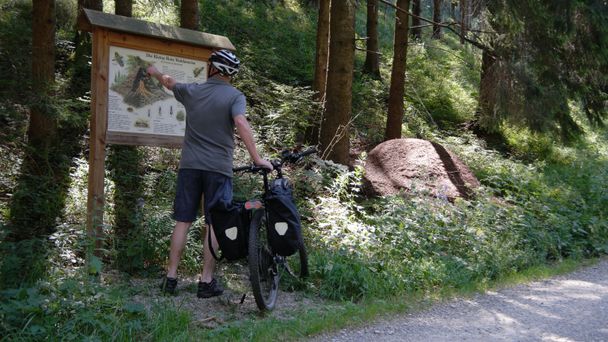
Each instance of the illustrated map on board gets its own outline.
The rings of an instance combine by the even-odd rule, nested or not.
[[[184,136],[186,112],[182,104],[174,98],[173,93],[160,84],[158,80],[152,77],[148,77],[145,68],[150,65],[154,65],[162,73],[171,75],[178,83],[205,82],[207,77],[207,63],[203,61],[113,46],[110,46],[109,63],[108,131],[117,132],[149,134],[157,135]]]

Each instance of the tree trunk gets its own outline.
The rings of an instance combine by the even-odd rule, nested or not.
[[[433,39],[437,39],[441,38],[441,26],[440,26],[436,24],[441,23],[441,17],[442,19],[441,11],[442,1],[440,0],[433,0],[433,32],[432,37]]]
[[[115,264],[119,269],[126,271],[142,268],[141,261],[137,248],[141,245],[140,229],[141,223],[140,203],[143,197],[143,191],[142,160],[141,153],[137,146],[131,146],[111,145],[108,155],[108,167],[110,171],[110,179],[114,182],[115,186],[113,199],[114,203],[114,238],[117,254]],[[131,16],[133,0],[116,0],[116,15]],[[186,1],[182,1],[183,6]]]
[[[385,133],[385,140],[396,139],[401,138],[402,121],[404,112],[403,104],[407,55],[408,33],[408,14],[401,11],[396,11],[396,19],[394,41],[394,57],[391,78],[391,82],[389,96],[387,123]],[[397,7],[404,9],[409,9],[409,0],[397,0]]]
[[[330,15],[330,0],[319,0],[319,6],[316,43],[315,70],[312,89],[315,93],[314,99],[319,102],[324,103],[325,99],[325,94],[327,82],[327,74],[329,51],[329,37]],[[314,120],[311,126],[308,127],[305,133],[305,139],[307,143],[314,145],[318,144],[319,140],[319,136],[320,124],[319,120]]]
[[[329,51],[330,25],[330,0],[320,0],[318,23],[317,27],[316,46],[315,69],[315,73],[313,83],[313,89],[316,93],[316,100],[324,102],[327,78]]]
[[[480,80],[479,94],[478,109],[476,115],[476,123],[481,131],[484,131],[490,133],[496,125],[496,118],[495,111],[497,104],[497,76],[495,70],[496,58],[488,52],[484,50],[482,53],[482,62]]]
[[[467,27],[467,19],[466,21],[468,11],[467,0],[460,0],[460,11],[461,19],[460,17],[461,29],[460,33],[461,37],[460,39],[461,45],[465,43],[464,37],[465,38]]]
[[[55,138],[57,129],[57,117],[50,102],[52,95],[55,78],[55,1],[33,0],[32,52],[32,89],[34,96],[33,103],[30,107],[30,117],[27,135],[28,143],[22,169],[22,174],[17,191],[11,204],[11,221],[17,228],[12,232],[16,241],[46,236],[53,232],[55,225],[55,219],[60,213],[61,208],[57,208],[53,192],[54,186],[52,177],[53,171],[51,165],[53,142]],[[51,186],[39,195],[32,192],[41,189],[37,187]],[[42,184],[36,185],[36,181]]]
[[[378,0],[367,0],[367,50],[365,63],[363,69],[364,72],[376,79],[380,79],[380,65],[378,35]]]
[[[421,38],[421,27],[418,27],[422,24],[419,18],[416,18],[421,16],[421,0],[413,0],[412,3],[412,14],[414,15],[412,18],[412,27],[411,31],[412,37],[416,40],[420,40]]]
[[[132,17],[133,0],[115,0],[115,14],[128,17]]]
[[[180,10],[180,27],[195,30],[199,30],[199,13],[198,0],[182,0]]]
[[[324,157],[340,164],[349,164],[349,129],[351,113],[353,69],[354,65],[355,35],[354,27],[355,19],[355,0],[333,0],[331,6],[330,41],[326,96],[327,96],[321,127],[320,142]]]
[[[60,159],[55,153],[58,117],[53,102],[53,89],[55,85],[55,2],[50,0],[34,0],[32,6],[32,42],[31,97],[29,125],[27,133],[27,146],[25,150],[19,180],[10,202],[9,224],[4,228],[8,234],[6,239],[15,243],[7,246],[0,256],[0,288],[15,287],[32,283],[43,276],[48,265],[46,256],[49,236],[55,231],[57,218],[61,215],[64,198],[59,190],[64,183],[57,177],[55,167]],[[30,89],[23,87],[24,92]]]
[[[83,9],[92,9],[98,11],[103,11],[103,4],[102,0],[78,0],[77,6],[78,8],[77,27],[81,30],[86,30],[90,29],[89,25],[90,25],[84,15]]]

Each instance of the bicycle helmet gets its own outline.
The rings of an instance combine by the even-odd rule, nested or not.
[[[211,54],[209,61],[222,75],[231,77],[237,74],[239,70],[240,61],[233,52],[225,49],[221,49],[223,50],[216,51]]]

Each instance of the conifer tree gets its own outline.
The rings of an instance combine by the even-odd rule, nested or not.
[[[355,18],[355,0],[349,0],[335,1],[331,1],[330,40],[326,98],[326,103],[323,114],[320,136],[320,144],[324,157],[338,163],[349,164],[349,143],[352,96],[352,86],[354,62],[355,38],[354,30]]]
[[[412,23],[411,34],[413,39],[420,40],[421,38],[421,22],[419,18],[421,15],[421,0],[412,0]]]
[[[607,96],[608,41],[604,38],[608,33],[608,6],[600,1],[542,2],[530,0],[522,1],[506,0],[487,2],[489,28],[495,31],[497,35],[489,35],[492,51],[484,51],[480,92],[480,108],[477,121],[484,132],[495,132],[501,121],[508,120],[519,125],[524,125],[536,131],[551,132],[565,141],[571,140],[581,133],[581,129],[572,116],[569,100],[578,101],[591,122],[601,124],[606,114],[605,100]]]
[[[363,71],[372,76],[373,78],[380,79],[380,66],[378,34],[378,0],[367,0],[367,44],[366,59],[364,64]]]
[[[432,37],[433,39],[437,39],[441,38],[441,26],[437,24],[441,23],[442,17],[442,0],[433,0],[433,30]]]
[[[195,30],[199,30],[199,9],[198,0],[182,0],[180,8],[180,27]]]
[[[329,53],[330,15],[330,0],[320,0],[318,4],[318,16],[316,40],[316,44],[315,65],[312,90],[315,91],[314,100],[321,103],[323,108],[325,101],[325,95],[327,83],[327,73]],[[320,122],[316,119],[306,130],[305,135],[305,139],[307,144],[315,145],[319,143]]]
[[[404,113],[404,106],[403,102],[404,96],[406,62],[409,25],[408,26],[409,15],[403,10],[398,10],[396,14],[395,25],[393,66],[392,69],[388,108],[387,122],[385,132],[385,140],[401,138],[402,121]],[[407,10],[409,7],[409,0],[398,0],[397,3],[398,8]]]

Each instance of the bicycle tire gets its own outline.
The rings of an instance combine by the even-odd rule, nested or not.
[[[254,214],[251,223],[249,232],[248,253],[248,259],[250,275],[250,279],[256,304],[261,311],[272,310],[275,306],[278,293],[279,280],[279,276],[276,263],[266,240],[266,232],[267,228],[265,210],[257,210]]]
[[[309,273],[308,264],[308,256],[303,241],[301,241],[300,248],[299,246],[298,252],[300,260],[300,270],[299,274],[300,278],[304,279],[308,277]]]
[[[282,268],[285,272],[291,276],[296,278],[305,279],[309,275],[308,264],[308,255],[302,240],[299,246],[297,252],[290,256],[284,257],[284,264]]]

